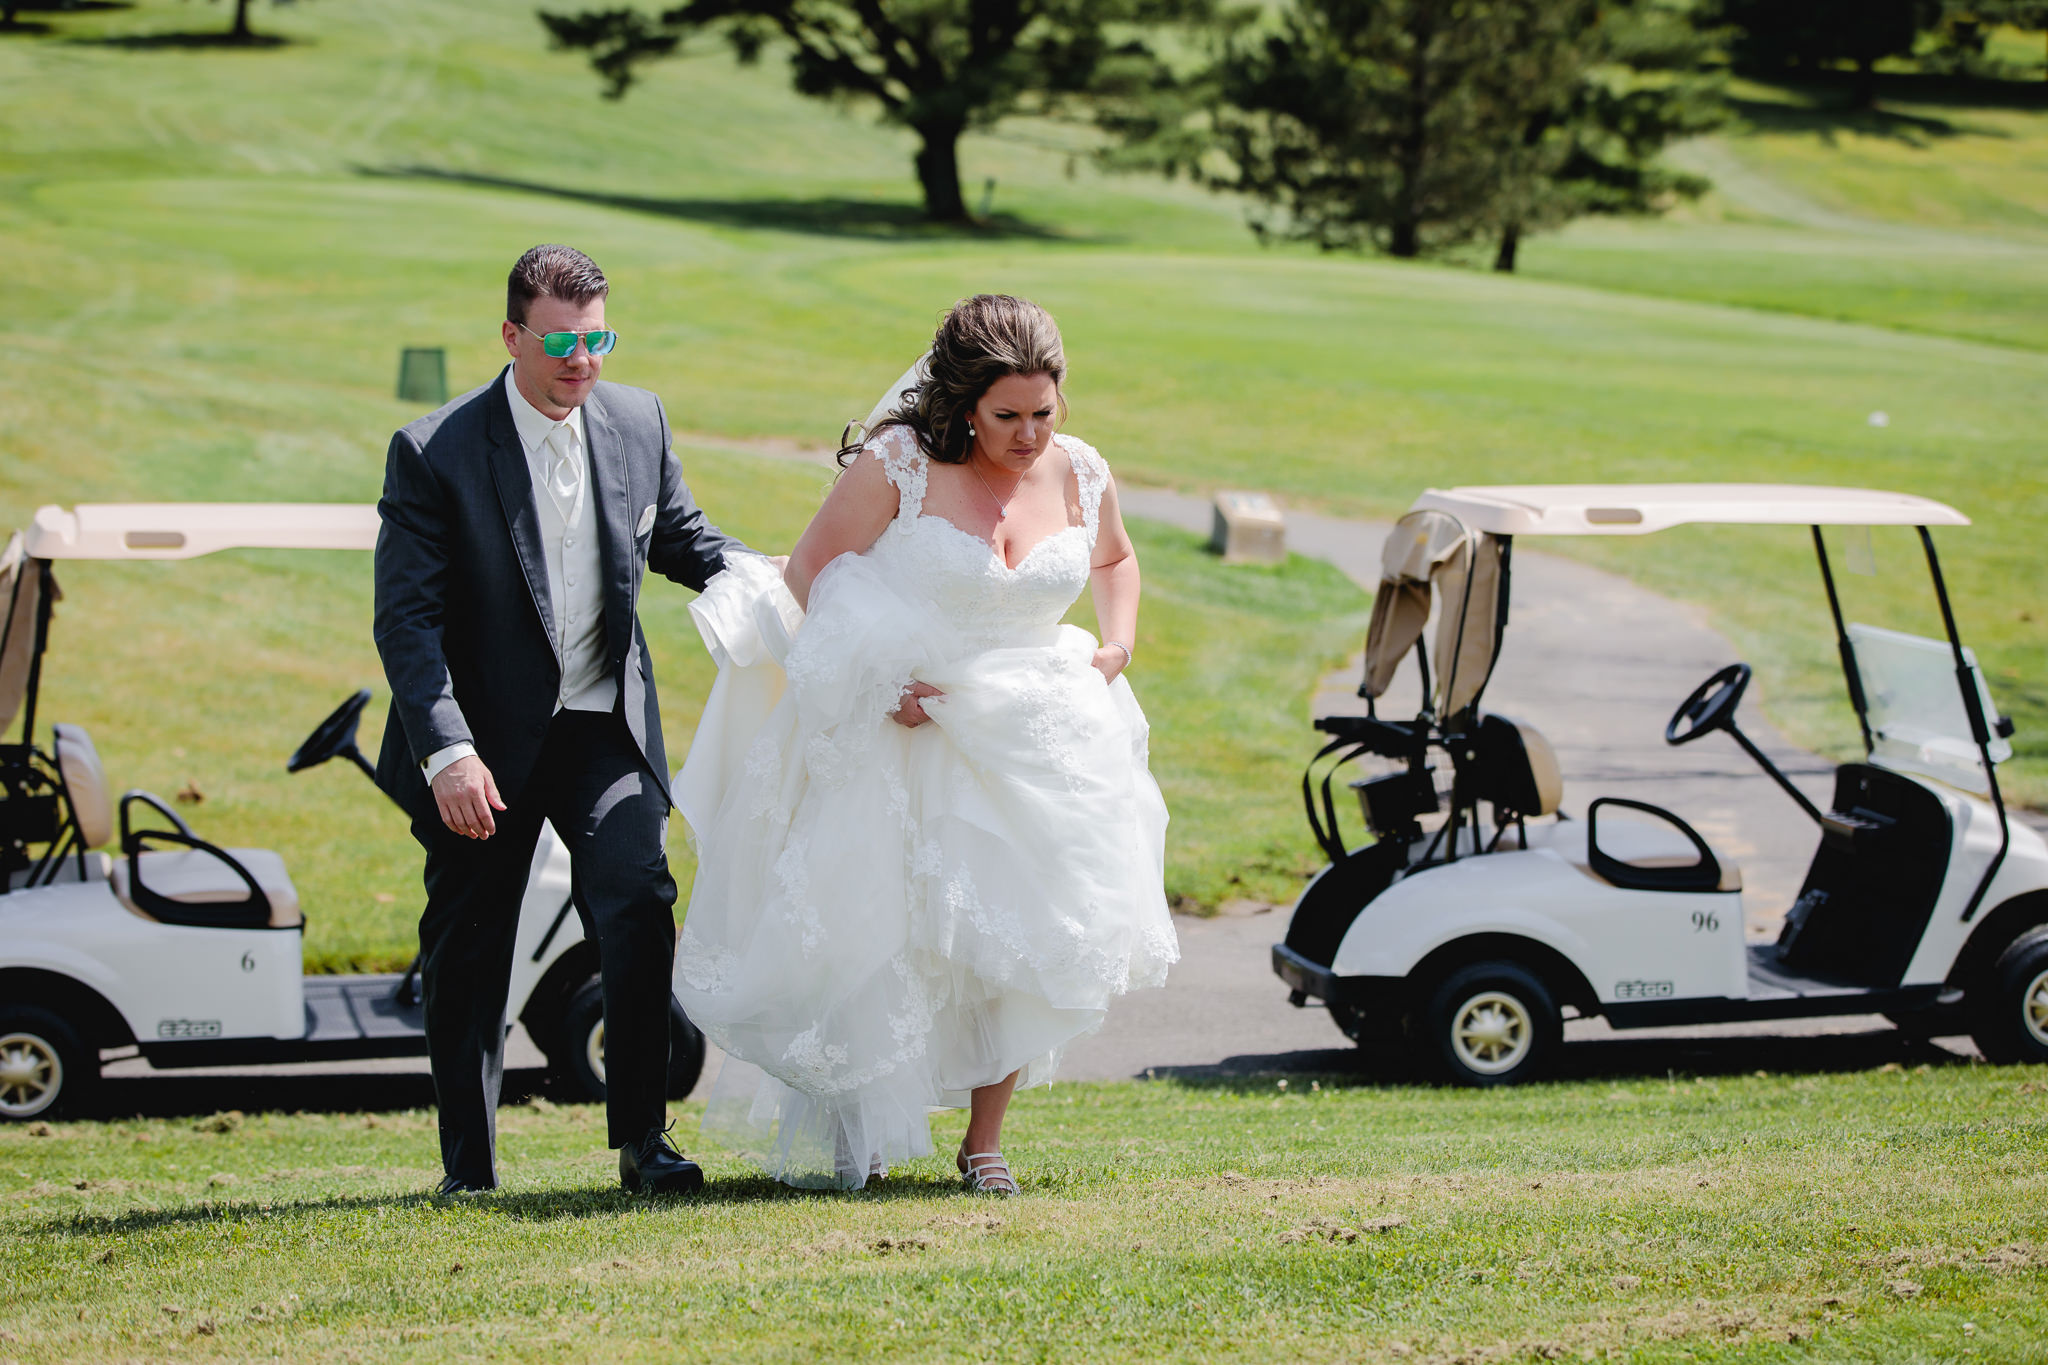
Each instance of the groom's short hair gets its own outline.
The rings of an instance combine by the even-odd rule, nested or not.
[[[508,277],[506,320],[521,324],[525,323],[530,305],[538,298],[554,297],[578,304],[609,295],[609,284],[602,271],[587,255],[568,246],[548,244],[533,247],[518,259]]]

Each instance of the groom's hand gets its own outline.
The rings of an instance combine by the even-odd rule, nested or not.
[[[480,759],[472,755],[456,760],[435,777],[432,788],[439,813],[445,825],[455,833],[475,839],[486,839],[496,832],[494,812],[506,809],[490,772]]]

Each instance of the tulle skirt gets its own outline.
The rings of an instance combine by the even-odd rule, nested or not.
[[[966,1105],[969,1091],[1018,1072],[1020,1087],[1050,1081],[1065,1046],[1100,1025],[1111,997],[1162,982],[1178,951],[1163,891],[1164,803],[1147,767],[1147,722],[1127,682],[1104,683],[1087,632],[1057,623],[1022,629],[994,646],[963,641],[862,557],[847,555],[821,573],[805,619],[766,560],[736,561],[692,607],[721,672],[674,794],[698,844],[699,868],[677,955],[677,998],[727,1058],[705,1116],[705,1136],[754,1156],[771,1174],[794,1185],[859,1187],[872,1167],[930,1152],[929,1111]],[[945,693],[924,703],[931,724],[909,730],[886,718],[911,677]]]

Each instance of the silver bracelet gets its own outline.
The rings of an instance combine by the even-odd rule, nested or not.
[[[1124,667],[1127,669],[1131,664],[1133,656],[1130,647],[1118,641],[1108,640],[1104,642],[1105,647],[1115,647],[1124,653],[1126,662]]]

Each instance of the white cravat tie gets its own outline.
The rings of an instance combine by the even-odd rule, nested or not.
[[[548,453],[548,489],[565,523],[574,523],[578,499],[583,485],[583,462],[579,455],[576,433],[568,423],[559,423],[550,430],[545,442]]]

